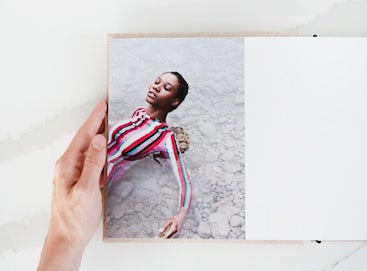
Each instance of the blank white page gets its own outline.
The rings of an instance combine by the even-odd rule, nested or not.
[[[246,186],[246,239],[268,240],[367,240],[367,48],[367,38],[258,37],[245,38],[245,145]]]

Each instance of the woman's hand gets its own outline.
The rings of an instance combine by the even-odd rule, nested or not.
[[[186,216],[188,209],[183,207],[179,210],[178,214],[169,218],[165,225],[159,230],[160,235],[160,238],[167,239],[172,237],[180,232],[183,222]]]
[[[56,163],[53,182],[54,184],[52,203],[50,225],[42,252],[38,270],[77,270],[79,266],[83,252],[87,244],[96,230],[101,219],[102,207],[102,197],[100,189],[101,173],[105,164],[106,148],[106,140],[102,134],[104,126],[103,122],[107,109],[106,101],[101,101],[96,107],[87,120],[79,130],[66,151]]]

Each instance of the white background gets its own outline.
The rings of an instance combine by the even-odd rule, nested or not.
[[[367,100],[367,38],[344,38],[306,37],[286,38],[245,38],[245,77],[246,179],[246,199],[247,239],[264,240],[367,240],[366,191],[367,115],[365,111]]]
[[[0,99],[1,103],[0,158],[0,270],[34,270],[37,264],[42,243],[47,230],[53,170],[53,164],[65,149],[76,130],[100,98],[104,97],[106,85],[106,33],[183,31],[187,32],[218,31],[296,31],[301,35],[310,36],[315,33],[324,36],[366,36],[367,22],[366,15],[367,3],[361,0],[341,1],[334,0],[302,1],[287,0],[275,1],[184,1],[176,2],[165,0],[152,1],[144,0],[71,1],[21,0],[6,1],[0,0]],[[366,259],[367,250],[365,242],[342,242],[317,244],[308,242],[294,244],[276,243],[255,243],[230,244],[226,243],[146,244],[106,244],[101,241],[101,230],[98,230],[85,254],[81,270],[145,270],[149,268],[155,270],[205,270],[238,268],[249,270],[364,270],[367,266]]]

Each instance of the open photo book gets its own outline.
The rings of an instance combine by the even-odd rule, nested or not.
[[[277,36],[250,36],[243,34],[117,34],[108,36],[108,142],[106,176],[106,186],[104,190],[104,239],[110,241],[179,239],[192,240],[367,240],[367,109],[367,38],[303,37]]]

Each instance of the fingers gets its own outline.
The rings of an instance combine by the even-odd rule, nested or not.
[[[69,146],[68,151],[85,152],[88,148],[90,142],[95,135],[99,132],[103,130],[104,126],[104,121],[107,110],[107,104],[105,100],[101,100],[96,106],[88,118],[81,127],[76,134]]]
[[[101,125],[100,126],[97,131],[98,134],[104,134],[104,133],[106,129],[106,121],[107,121],[105,117],[102,121]]]
[[[166,239],[171,238],[176,232],[177,234],[178,229],[176,228],[178,228],[177,223],[172,222],[170,227],[169,227],[168,231],[165,232],[163,237],[161,238]]]
[[[160,236],[161,237],[163,237],[165,233],[172,223],[172,221],[170,220],[159,230]]]
[[[102,190],[105,186],[105,178],[106,180],[105,175],[103,170],[99,180],[99,186]]]
[[[107,104],[105,100],[101,100],[97,105],[86,121],[78,131],[67,149],[57,162],[55,166],[55,176],[54,183],[61,186],[66,187],[70,187],[74,185],[78,180],[80,176],[83,169],[85,158],[86,157],[85,153],[89,146],[93,137],[99,132],[103,130],[103,123],[107,109]]]
[[[178,222],[175,220],[170,220],[159,230],[160,234],[160,238],[166,239],[170,238],[175,234],[178,232]]]
[[[86,154],[83,169],[79,180],[77,185],[86,188],[91,187],[95,187],[99,188],[100,179],[102,171],[103,170],[106,158],[106,139],[101,135],[95,135],[92,139]]]

